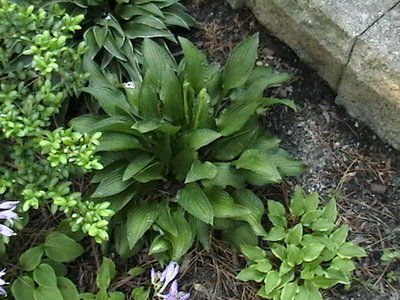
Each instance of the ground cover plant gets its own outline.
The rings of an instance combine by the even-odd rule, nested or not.
[[[257,33],[235,46],[223,67],[208,63],[207,55],[186,38],[177,38],[182,49],[182,57],[174,57],[160,38],[176,41],[167,26],[190,27],[196,24],[177,0],[103,1],[65,1],[46,3],[39,1],[34,4],[0,0],[0,61],[1,65],[0,124],[0,210],[1,257],[5,255],[10,238],[31,226],[30,215],[39,209],[55,217],[51,228],[40,233],[32,245],[19,255],[18,266],[13,267],[13,278],[8,278],[4,269],[0,273],[0,294],[19,300],[53,299],[57,300],[86,299],[110,300],[189,299],[191,294],[178,289],[178,261],[182,261],[197,241],[209,252],[212,248],[212,238],[223,238],[246,255],[251,265],[238,274],[239,279],[262,281],[267,278],[258,295],[278,299],[307,299],[313,296],[321,297],[316,288],[350,283],[350,274],[354,267],[350,259],[364,254],[358,246],[345,242],[347,235],[346,226],[333,231],[336,224],[336,206],[333,201],[323,209],[318,209],[318,196],[306,196],[297,189],[287,216],[283,204],[257,196],[255,188],[282,182],[284,177],[300,175],[306,167],[279,147],[280,140],[265,131],[259,119],[275,104],[282,104],[296,110],[292,100],[265,97],[265,90],[292,79],[291,75],[276,72],[270,67],[256,66],[259,37]],[[96,273],[93,288],[78,286],[78,279],[70,272],[73,265],[88,260],[88,249],[97,249],[96,243],[101,244],[102,259],[95,251]],[[161,273],[137,266],[119,273],[121,260],[145,253],[167,267]],[[148,280],[121,290],[112,282],[124,275],[126,282],[143,274]],[[97,104],[85,107],[84,95],[91,95]],[[65,128],[66,114],[72,114],[71,128]],[[67,110],[70,101],[81,107],[76,111]],[[257,246],[261,240],[269,241],[265,250]],[[86,185],[83,189],[75,184],[77,178]],[[274,227],[269,228],[265,222],[267,215]],[[91,113],[77,116],[82,110]]]
[[[268,217],[272,226],[265,239],[268,243],[267,249],[268,253],[263,249],[257,246],[251,246],[245,245],[241,247],[241,251],[251,262],[250,266],[239,273],[237,278],[243,280],[254,280],[258,282],[262,282],[262,286],[258,292],[259,296],[269,299],[316,299],[323,299],[319,289],[325,289],[340,284],[349,285],[351,281],[351,275],[355,268],[352,258],[366,256],[365,250],[351,242],[346,242],[349,229],[345,224],[337,228],[337,209],[335,200],[331,200],[323,209],[319,208],[319,197],[317,193],[307,195],[297,186],[289,206],[290,215],[287,215],[285,207],[279,202],[272,200],[268,200]]]

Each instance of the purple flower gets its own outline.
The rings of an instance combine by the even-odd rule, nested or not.
[[[179,265],[175,262],[170,262],[162,273],[160,278],[160,282],[163,282],[163,286],[166,287],[170,282],[174,280],[177,275],[179,271]]]
[[[9,237],[15,235],[14,231],[8,227],[4,225],[0,224],[0,235],[6,236]]]
[[[15,213],[13,209],[9,209],[9,210],[0,211],[0,219],[2,219],[6,220],[12,224],[14,220],[18,219],[18,217],[17,213]]]
[[[6,210],[11,209],[15,209],[16,205],[20,202],[18,201],[5,201],[7,202],[0,203],[0,209]]]
[[[5,201],[7,202],[0,203],[0,214],[0,220],[4,220],[8,221],[11,225],[13,224],[14,220],[18,219],[18,215],[17,214],[14,210],[16,209],[16,205],[20,202],[16,201]],[[0,224],[0,235],[6,236],[9,237],[13,235],[15,235],[14,231],[7,226],[2,224]]]
[[[7,296],[7,292],[6,291],[2,286],[9,284],[9,283],[4,281],[2,278],[6,273],[5,274],[5,269],[4,269],[0,271],[0,295],[5,296]]]
[[[166,295],[156,295],[159,297],[163,299],[172,300],[188,300],[190,296],[190,294],[189,293],[181,292],[178,289],[178,284],[177,280],[174,280],[171,285],[169,291],[170,292]]]

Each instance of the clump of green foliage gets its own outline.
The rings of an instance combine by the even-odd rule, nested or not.
[[[238,273],[237,278],[241,280],[253,280],[263,284],[257,295],[264,298],[278,300],[301,300],[310,299],[314,300],[323,299],[319,289],[324,289],[332,287],[337,284],[350,284],[352,271],[356,268],[351,258],[366,256],[365,251],[354,243],[346,242],[349,228],[345,225],[338,227],[336,223],[337,219],[337,209],[335,200],[331,200],[325,207],[319,208],[320,201],[317,193],[307,195],[297,186],[290,203],[290,213],[287,213],[285,207],[278,201],[268,200],[268,217],[273,226],[265,238],[268,245],[265,250],[257,246],[242,245],[241,250],[250,262],[250,266]]]
[[[81,14],[86,17],[83,23],[84,33],[84,39],[89,48],[87,55],[92,59],[97,60],[103,70],[105,68],[118,76],[119,80],[126,78],[137,80],[141,78],[140,65],[142,61],[140,51],[143,38],[154,38],[176,42],[176,40],[169,28],[170,26],[188,29],[196,25],[194,19],[186,13],[185,7],[176,0],[119,0],[115,1],[97,0],[65,0],[61,3],[67,10],[73,14]]]
[[[288,80],[290,75],[275,73],[271,68],[255,67],[259,35],[254,35],[233,50],[224,68],[207,63],[206,55],[185,38],[179,38],[185,56],[179,65],[161,46],[146,38],[143,48],[144,66],[144,80],[122,84],[113,82],[90,60],[84,60],[85,68],[90,71],[91,85],[82,90],[94,96],[103,110],[103,114],[80,116],[70,123],[75,130],[85,133],[103,132],[97,150],[102,157],[102,164],[106,167],[94,176],[93,182],[99,183],[91,198],[110,201],[112,209],[117,213],[113,223],[117,250],[123,256],[129,256],[141,246],[145,233],[151,243],[149,252],[162,260],[178,260],[191,246],[196,236],[208,248],[209,228],[218,223],[217,228],[235,228],[246,223],[253,235],[262,236],[266,234],[260,223],[264,210],[263,202],[246,187],[250,184],[257,186],[280,182],[283,176],[299,175],[304,169],[303,164],[290,158],[279,146],[279,140],[265,132],[257,118],[274,104],[281,103],[295,108],[293,101],[267,98],[262,97],[264,90],[272,85]]]
[[[7,0],[0,0],[0,75],[1,79],[0,90],[0,198],[7,200],[19,199],[24,212],[50,202],[54,211],[60,210],[66,213],[75,228],[83,229],[99,241],[107,239],[107,222],[104,218],[111,216],[112,212],[107,207],[108,203],[96,203],[82,200],[80,193],[72,192],[70,179],[76,176],[80,176],[89,171],[103,168],[93,153],[101,134],[91,135],[78,133],[68,129],[60,129],[51,130],[53,116],[59,112],[64,100],[71,96],[85,84],[88,75],[78,71],[82,56],[86,53],[87,48],[83,42],[74,47],[69,44],[75,31],[79,30],[83,15],[70,16],[56,4],[48,5],[46,9],[34,7],[27,1],[19,1],[17,5]]]

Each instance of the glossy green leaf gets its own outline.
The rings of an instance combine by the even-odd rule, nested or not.
[[[312,211],[317,209],[320,202],[318,193],[316,192],[306,195],[304,195],[304,207],[307,212]]]
[[[275,165],[269,161],[269,158],[267,154],[263,152],[258,150],[251,149],[243,152],[238,161],[233,162],[237,168],[248,170],[257,175],[257,182],[253,182],[253,184],[262,185],[268,183],[276,183],[281,181],[282,179]]]
[[[173,171],[175,174],[177,179],[180,180],[184,180],[186,177],[190,169],[193,162],[198,156],[197,152],[193,149],[189,148],[185,150],[184,150],[178,154],[174,157],[171,163]]]
[[[234,202],[234,200],[230,194],[221,188],[214,187],[205,190],[206,195],[208,197],[213,208],[214,216],[218,218],[230,218],[241,217],[247,214],[251,214],[251,211],[245,207]]]
[[[243,245],[257,246],[259,242],[259,239],[250,225],[246,223],[231,223],[232,221],[228,219],[217,219],[223,221],[230,221],[228,226],[226,226],[225,230],[223,233],[223,238],[233,245],[237,250]]]
[[[138,155],[135,159],[130,162],[126,168],[123,175],[122,181],[125,181],[131,178],[150,164],[154,160],[152,156],[146,153],[143,153]]]
[[[163,72],[160,94],[160,99],[163,105],[163,114],[166,119],[170,121],[174,124],[183,124],[184,118],[183,100],[182,87],[174,71],[170,67],[166,67]]]
[[[333,232],[331,233],[329,237],[332,242],[336,244],[334,245],[341,246],[346,240],[348,235],[349,229],[348,225],[342,225],[342,226]]]
[[[104,256],[103,259],[102,263],[100,267],[97,272],[96,283],[97,287],[100,289],[106,289],[110,286],[111,281],[115,276],[116,275],[116,271],[114,262],[110,259]]]
[[[151,244],[148,251],[148,254],[151,255],[164,252],[169,250],[171,247],[171,243],[167,240],[161,235],[160,235],[155,238],[154,239]]]
[[[261,223],[262,216],[264,215],[264,207],[263,203],[254,193],[247,189],[243,189],[239,190],[235,190],[232,194],[235,200],[235,202],[249,210],[252,213],[241,216],[236,219],[242,220],[246,222],[250,225],[254,232],[256,234],[260,236],[266,236],[267,233]]]
[[[210,129],[198,129],[193,131],[192,131],[182,136],[182,140],[181,142],[184,148],[191,148],[195,150],[197,150],[212,143],[214,141],[218,139],[222,135],[217,132]]]
[[[350,280],[348,276],[344,273],[344,270],[341,270],[333,267],[329,267],[325,272],[325,277],[328,278],[336,279],[339,281],[337,282],[345,285],[350,284]]]
[[[19,258],[19,263],[24,271],[31,271],[35,269],[40,263],[41,260],[44,253],[44,247],[42,246],[37,246],[29,249],[23,253],[22,254]]]
[[[194,238],[194,233],[192,229],[191,225],[186,219],[183,210],[179,210],[171,214],[173,219],[173,220],[176,225],[178,232],[177,236],[169,235],[171,234],[166,234],[172,245],[172,249],[171,260],[173,261],[177,261],[192,247]]]
[[[289,266],[293,267],[302,263],[303,261],[303,254],[300,248],[292,244],[289,244],[287,248],[287,262]]]
[[[265,274],[262,273],[253,268],[246,268],[242,270],[241,270],[237,276],[236,275],[236,279],[243,281],[248,281],[253,280],[251,281],[261,282],[264,278]]]
[[[34,299],[37,300],[49,299],[56,300],[64,300],[64,299],[61,293],[57,287],[53,287],[39,286],[34,291]]]
[[[222,136],[229,136],[243,128],[244,126],[255,113],[257,109],[262,103],[259,101],[251,100],[253,101],[241,102],[232,104],[220,114],[217,120],[217,123],[219,131]]]
[[[290,207],[290,211],[292,215],[297,216],[301,216],[305,211],[305,206],[304,193],[301,187],[300,186],[296,186],[294,192],[294,193],[291,199]]]
[[[335,285],[340,282],[336,279],[328,278],[326,278],[322,276],[317,276],[310,280],[310,282],[318,288],[327,288],[331,287]]]
[[[303,234],[303,228],[302,224],[298,224],[292,228],[288,230],[287,235],[285,240],[286,244],[290,244],[297,245],[301,242]]]
[[[210,180],[202,180],[203,186],[216,186],[220,187],[224,189],[229,186],[240,189],[245,187],[245,180],[241,173],[230,165],[230,163],[216,163],[214,164],[217,168],[217,172],[214,178]]]
[[[295,282],[291,282],[283,287],[281,297],[280,299],[283,300],[293,300],[298,290],[298,287],[296,283]]]
[[[78,257],[83,254],[84,250],[82,246],[69,237],[61,233],[57,232],[54,232],[47,235],[46,240],[44,246],[46,255],[50,258],[57,262],[68,262],[72,261]]]
[[[59,276],[58,278],[57,276],[57,283],[58,289],[60,292],[62,296],[63,300],[78,300],[79,298],[79,294],[77,289],[74,283],[70,280],[68,278]]]
[[[97,148],[97,151],[117,151],[133,149],[143,149],[141,142],[134,136],[129,134],[113,132],[111,133],[105,132],[107,133],[103,133],[100,139],[100,144]]]
[[[244,245],[240,247],[241,252],[245,255],[248,260],[253,261],[254,261],[258,259],[264,259],[266,256],[266,251],[261,248],[257,246]]]
[[[231,53],[225,66],[223,73],[223,87],[226,92],[233,88],[239,87],[245,83],[248,79],[255,65],[257,54],[257,49],[259,41],[258,34],[255,34],[237,46]]]
[[[319,231],[323,232],[325,231],[329,231],[335,228],[335,224],[331,222],[330,221],[325,219],[319,218],[311,225],[311,229],[315,231]]]
[[[195,217],[201,220],[206,223],[210,224],[214,223],[213,222],[214,215],[212,207],[208,198],[201,188],[197,183],[189,183],[183,188],[179,191],[176,197],[178,204]]]
[[[207,59],[205,54],[201,51],[193,44],[188,40],[182,37],[178,37],[179,41],[181,45],[184,55],[185,59],[185,63],[184,67],[186,80],[190,83],[191,87],[196,91],[194,92],[199,92],[204,85],[205,81],[205,77],[206,67],[208,64]]]
[[[171,213],[170,207],[168,201],[163,201],[165,202],[160,203],[160,209],[159,207],[160,213],[158,219],[156,220],[156,224],[162,228],[165,231],[175,236],[178,234],[176,225],[174,223],[172,218]]]
[[[278,272],[274,270],[272,271],[270,271],[265,278],[264,282],[265,284],[265,291],[268,295],[269,294],[280,284],[281,279]]]
[[[207,161],[202,163],[199,159],[195,159],[187,175],[185,182],[186,183],[194,182],[199,180],[208,179],[213,179],[217,174],[218,169],[217,168],[213,163]]]
[[[252,127],[248,129],[246,124],[241,130],[229,136],[223,137],[217,140],[213,145],[211,155],[217,159],[223,161],[230,161],[236,158],[255,141],[258,131],[257,124],[256,126],[247,126]]]
[[[145,273],[146,271],[146,269],[141,267],[135,267],[128,270],[127,274],[128,274],[133,277],[135,277]]]
[[[326,246],[318,243],[309,243],[311,244],[307,244],[302,250],[303,256],[304,261],[309,262],[314,260],[317,258],[318,258],[322,251],[325,247]]]
[[[268,209],[268,213],[269,215],[280,216],[285,216],[286,213],[285,208],[282,203],[273,200],[269,200],[267,201]]]
[[[285,238],[286,236],[286,232],[285,228],[281,227],[274,226],[276,227],[272,227],[268,234],[265,238],[266,240],[271,241],[279,241]]]
[[[322,210],[310,210],[303,214],[301,218],[301,223],[306,226],[311,226],[311,224],[317,220],[322,214]]]
[[[133,207],[128,211],[127,216],[127,220],[126,225],[128,240],[129,247],[132,249],[145,233],[154,223],[158,217],[159,211],[157,208],[157,204],[151,201],[147,201],[137,205]]]
[[[274,255],[282,261],[286,259],[287,255],[287,251],[285,247],[282,245],[277,243],[273,243],[271,246],[271,250]]]
[[[156,162],[146,167],[133,176],[134,179],[141,183],[146,183],[151,181],[160,180],[164,180],[165,164],[160,162]]]
[[[115,88],[110,87],[110,85],[105,86],[95,85],[97,86],[87,87],[83,88],[82,91],[91,94],[99,103],[101,107],[107,114],[107,115],[112,116],[117,115],[116,110],[116,106],[126,112],[130,112],[130,106],[126,100],[125,96],[122,92]]]
[[[333,198],[332,200],[328,202],[328,204],[324,207],[323,212],[321,216],[322,219],[325,219],[332,223],[335,223],[337,218],[337,207],[336,202]]]
[[[57,288],[57,281],[56,276],[53,269],[48,265],[46,264],[40,264],[33,272],[33,277],[35,281],[39,286],[49,288]]]
[[[19,277],[12,283],[11,288],[12,295],[14,296],[15,300],[35,300],[34,295],[34,291],[35,285],[34,281],[31,277],[27,276],[21,276],[23,277]]]
[[[273,267],[270,261],[266,258],[262,259],[259,259],[257,260],[255,265],[255,269],[263,273],[265,273],[269,272],[272,268]]]
[[[359,246],[355,244],[350,242],[346,242],[339,248],[337,253],[340,258],[346,258],[361,257],[365,257],[367,256],[365,250]]]
[[[91,197],[94,198],[102,198],[107,197],[118,194],[122,192],[128,188],[134,182],[131,180],[123,181],[125,167],[123,166],[115,169],[107,174],[105,177],[97,187]]]

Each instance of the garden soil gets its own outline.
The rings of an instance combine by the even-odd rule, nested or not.
[[[250,12],[245,10],[232,10],[224,0],[193,0],[183,3],[189,7],[190,12],[199,22],[199,29],[188,37],[208,53],[210,60],[216,63],[224,63],[230,50],[238,43],[256,32],[260,32],[260,44],[257,64],[275,67],[279,71],[293,74],[294,78],[290,83],[272,89],[269,96],[294,99],[299,109],[295,112],[285,107],[276,107],[265,115],[262,120],[267,130],[281,138],[281,146],[296,158],[304,161],[308,166],[307,172],[297,178],[290,178],[280,185],[269,187],[259,192],[266,198],[288,201],[295,185],[299,184],[308,192],[317,191],[325,202],[335,197],[338,204],[341,224],[348,224],[351,229],[350,240],[365,248],[369,257],[358,260],[353,282],[351,288],[337,287],[324,293],[324,299],[400,300],[400,259],[386,263],[380,260],[384,250],[393,250],[400,249],[400,152],[381,141],[374,133],[362,124],[348,116],[344,109],[334,104],[335,94],[321,78],[300,61],[296,55],[288,47],[272,36],[261,26]],[[229,250],[228,246],[216,241],[213,252],[194,251],[184,266],[181,282],[186,289],[191,291],[194,300],[212,299],[237,300],[261,299],[254,295],[258,287],[251,284],[236,282],[233,276],[243,267],[244,259]]]

